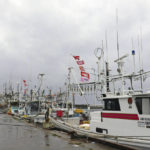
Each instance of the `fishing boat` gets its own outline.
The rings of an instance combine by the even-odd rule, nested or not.
[[[11,97],[8,101],[8,105],[9,111],[8,109],[8,114],[13,115],[17,115],[18,114],[19,104],[18,94],[17,93],[13,93],[13,91]]]
[[[79,128],[79,125],[72,125],[65,123],[63,119],[62,120],[56,119],[51,118],[51,120],[58,128],[62,128],[63,130],[67,130],[70,132],[74,132],[80,135],[84,135],[88,137],[91,137],[95,139],[100,139],[108,142],[112,142],[118,144],[127,145],[135,147],[140,149],[143,148],[150,148],[150,91],[145,91],[143,88],[143,84],[146,79],[149,75],[150,71],[144,72],[142,67],[138,73],[133,72],[128,74],[124,72],[124,60],[128,57],[127,53],[113,62],[117,63],[118,69],[117,68],[118,74],[116,75],[110,75],[107,61],[105,64],[105,70],[98,68],[98,81],[90,85],[95,87],[95,91],[100,93],[97,94],[97,99],[103,107],[94,111],[89,111],[90,124],[89,125],[89,130]],[[79,84],[76,86],[80,88],[77,90],[74,83],[73,86],[70,85],[70,90],[74,92],[76,90],[81,92],[84,97],[84,87],[81,88]],[[140,85],[140,90],[133,86],[133,82],[137,82],[135,81],[139,81]],[[125,87],[125,80],[129,80],[130,84],[127,90]],[[100,61],[103,60],[102,55],[97,57],[99,62],[98,65],[99,66]],[[116,89],[115,82],[117,82],[120,81],[120,83]],[[134,55],[136,51],[132,50],[132,55]],[[112,89],[110,89],[110,84],[112,84]],[[103,49],[99,49],[97,50],[103,51]],[[101,55],[104,52],[100,52]]]
[[[149,131],[150,125],[150,92],[148,91],[144,92],[143,87],[143,80],[150,72],[143,72],[143,70],[140,70],[140,73],[136,74],[134,71],[132,74],[125,74],[124,71],[124,59],[129,55],[125,55],[115,60],[116,64],[117,62],[119,75],[117,76],[106,76],[106,88],[104,84],[103,87],[105,87],[106,91],[100,95],[104,105],[103,109],[99,110],[101,111],[91,112],[90,129],[92,132],[101,133],[99,134],[109,135],[117,137],[117,142],[129,145],[144,147],[150,148],[150,129]],[[114,82],[118,80],[121,81],[121,87],[122,88],[117,91],[113,90],[113,92],[110,92],[109,86],[110,82]],[[133,81],[139,79],[140,81],[141,87],[139,90],[135,90],[133,86]],[[130,87],[127,89],[125,89],[125,80],[126,80],[129,79],[130,81]],[[133,56],[135,53],[135,51],[132,51]],[[110,140],[114,141],[116,140],[112,139]],[[107,70],[106,73],[107,75]]]

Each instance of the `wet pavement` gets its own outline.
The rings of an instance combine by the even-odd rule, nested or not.
[[[105,145],[89,141],[85,139],[76,139],[72,140],[68,134],[60,131],[49,130],[45,130],[40,128],[21,120],[16,120],[6,114],[0,114],[0,149],[3,150],[63,150],[112,150],[116,150],[116,148],[112,148]]]

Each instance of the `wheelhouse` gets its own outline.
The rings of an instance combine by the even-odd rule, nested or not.
[[[150,94],[143,94],[141,95],[137,95],[133,96],[135,101],[136,106],[139,114],[142,115],[150,115]]]

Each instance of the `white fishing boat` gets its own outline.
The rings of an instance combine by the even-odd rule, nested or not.
[[[130,74],[126,74],[124,71],[124,59],[129,55],[125,55],[120,57],[115,61],[118,67],[118,75],[109,75],[108,63],[106,63],[105,70],[99,68],[98,73],[98,81],[92,84],[96,86],[95,90],[100,93],[98,97],[100,104],[104,104],[102,108],[98,110],[90,112],[90,127],[88,131],[80,128],[76,125],[71,125],[66,123],[62,120],[54,120],[52,117],[51,120],[57,127],[61,128],[70,132],[75,132],[80,135],[80,134],[97,139],[100,139],[108,142],[112,142],[118,144],[128,145],[140,148],[150,148],[150,92],[143,90],[143,84],[145,80],[149,75],[150,71],[144,72],[142,68],[138,74],[134,72]],[[136,87],[133,87],[133,82],[138,80],[140,84],[140,89],[136,90]],[[126,79],[130,81],[129,89],[125,89],[125,83]],[[79,87],[78,91],[79,90],[84,97],[84,88]],[[116,81],[120,81],[121,83],[117,88],[114,86]],[[76,88],[74,83],[72,88],[70,84],[71,91],[75,92]],[[100,57],[102,61],[103,60],[102,56],[97,56],[100,64]],[[112,83],[111,90],[109,85]],[[133,50],[132,54],[136,53]],[[102,51],[104,49],[98,49]],[[79,86],[81,85],[76,85]]]
[[[123,66],[124,62],[123,59],[124,59],[129,55],[123,55],[125,56],[119,58],[114,62],[117,62],[119,69],[119,75],[110,77],[111,76],[107,76],[106,85],[106,92],[101,94],[101,100],[103,101],[104,105],[103,109],[99,111],[91,112],[90,130],[93,132],[117,137],[117,142],[129,145],[144,147],[150,148],[150,96],[150,92],[145,92],[144,94],[143,85],[143,78],[150,73],[141,71],[139,74],[132,73],[134,74],[126,74],[125,75]],[[121,87],[122,88],[117,91],[110,92],[108,85],[109,85],[110,81],[114,82],[117,80],[121,80]],[[141,88],[138,90],[134,90],[133,87],[133,83],[132,83],[135,79],[139,79],[141,84]],[[130,79],[131,85],[129,89],[128,87],[128,90],[125,89],[124,84],[126,79]],[[111,141],[115,141],[115,139],[111,139]]]
[[[16,94],[12,94],[11,99],[8,100],[8,105],[9,111],[8,109],[8,114],[15,115],[17,115],[18,114],[19,104],[18,96]]]

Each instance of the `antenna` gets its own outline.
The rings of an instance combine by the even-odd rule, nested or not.
[[[106,48],[106,60],[108,63],[108,51],[107,38],[107,29],[105,32],[105,36]]]
[[[142,34],[142,27],[140,27],[140,36],[141,48],[141,66],[142,68],[141,68],[143,72],[143,45]]]
[[[133,38],[131,38],[132,46],[132,51],[134,48],[134,43]]]
[[[116,9],[116,32],[117,36],[116,34],[117,38],[117,48],[118,58],[119,60],[119,45],[118,38],[119,40],[118,29],[118,9]]]
[[[132,44],[132,50],[133,62],[134,74],[135,72],[135,56],[134,43],[133,38],[131,38]]]
[[[103,64],[102,68],[103,66],[102,70],[103,68],[102,72],[104,72],[104,48],[103,39],[102,41],[102,51],[103,49],[102,53],[103,51],[102,56],[102,62],[103,63],[102,66]]]
[[[141,60],[141,56],[140,43],[139,34],[138,37],[138,43],[139,57],[139,67],[140,71],[139,69],[140,77],[141,85],[141,89],[142,91],[143,87],[142,77],[143,79],[142,75],[142,71]]]
[[[138,44],[139,56],[139,68],[141,71],[141,54],[140,47],[139,34],[138,35],[137,39],[138,37]]]
[[[135,74],[135,51],[136,50],[132,49],[133,61],[134,72]]]

